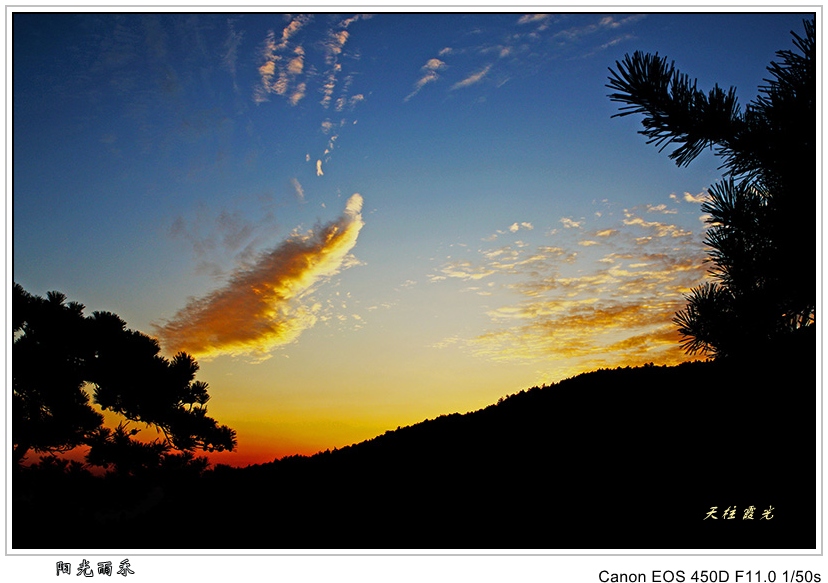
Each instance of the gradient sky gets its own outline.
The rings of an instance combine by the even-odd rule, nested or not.
[[[238,451],[213,455],[213,462],[243,465],[343,446],[442,414],[477,410],[510,393],[600,367],[683,361],[671,318],[687,291],[705,278],[701,203],[707,188],[721,177],[720,160],[708,153],[681,169],[639,135],[640,117],[611,118],[618,106],[607,98],[608,67],[636,49],[665,55],[704,89],[736,86],[742,106],[755,98],[777,50],[793,48],[790,31],[802,32],[803,14],[371,14],[29,14],[13,16],[13,278],[32,294],[60,290],[92,311],[113,310],[135,329],[158,337],[166,355],[186,349],[200,362],[199,379],[210,384],[210,415],[238,430]]]

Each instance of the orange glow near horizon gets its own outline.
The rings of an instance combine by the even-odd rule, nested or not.
[[[293,235],[244,269],[237,270],[218,291],[191,302],[158,331],[166,349],[187,349],[201,356],[198,379],[210,384],[209,415],[238,432],[236,452],[194,452],[219,465],[246,466],[292,455],[308,455],[353,444],[445,414],[472,412],[496,402],[501,397],[601,368],[675,364],[696,359],[683,353],[672,317],[685,304],[684,294],[707,277],[700,236],[646,214],[673,212],[665,205],[625,210],[620,220],[590,228],[590,220],[562,220],[563,230],[550,232],[533,245],[523,241],[535,227],[529,221],[515,222],[481,239],[477,249],[465,244],[444,259],[435,258],[425,282],[410,281],[394,289],[393,299],[364,304],[355,296],[370,296],[371,289],[361,286],[360,261],[350,255],[363,225],[361,196],[351,196],[341,217],[304,235]],[[153,429],[140,427],[138,439],[153,440]],[[106,411],[106,426],[115,427],[120,419]]]

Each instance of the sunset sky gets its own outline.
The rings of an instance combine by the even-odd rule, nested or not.
[[[604,366],[677,363],[685,359],[670,319],[705,273],[701,204],[708,186],[719,180],[721,160],[708,153],[681,169],[639,135],[640,117],[610,118],[619,108],[607,98],[608,68],[636,49],[665,55],[703,88],[736,86],[742,106],[755,98],[777,50],[793,48],[790,30],[802,34],[804,14],[582,13],[561,14],[16,14],[13,18],[13,279],[34,295],[57,289],[92,311],[114,311],[133,328],[158,338],[167,356],[184,349],[199,359],[199,379],[210,384],[210,415],[238,431],[238,451],[213,455],[213,462],[243,465],[347,445],[442,414],[477,410],[510,393]]]

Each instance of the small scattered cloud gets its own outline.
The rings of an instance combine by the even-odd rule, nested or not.
[[[337,100],[336,105],[336,110],[341,112],[346,109],[352,110],[356,105],[365,100],[365,96],[362,94],[356,94],[346,99],[345,97],[341,97]]]
[[[565,228],[569,229],[572,228],[581,228],[583,224],[583,221],[576,221],[570,218],[565,217],[561,218],[559,222],[561,222]]]
[[[193,299],[171,319],[155,327],[155,331],[167,352],[185,351],[199,358],[210,358],[225,354],[233,355],[250,354],[265,359],[275,347],[295,341],[303,331],[315,324],[322,306],[311,298],[311,293],[319,282],[356,263],[350,253],[356,244],[359,233],[364,224],[361,213],[363,198],[355,193],[348,201],[340,218],[305,234],[295,234],[271,250],[261,254],[249,265],[233,272],[223,287],[201,298]]]
[[[445,68],[445,63],[439,59],[435,58],[431,58],[422,68],[423,70],[430,71],[436,71]]]
[[[341,30],[337,31],[330,31],[327,42],[325,45],[326,54],[326,58],[329,64],[333,64],[341,53],[350,35],[347,30]]]
[[[686,191],[683,195],[683,200],[686,202],[699,204],[710,201],[709,191],[705,190],[695,195],[694,195]]]
[[[647,204],[645,207],[647,213],[675,214],[678,212],[676,209],[672,209],[668,208],[666,204],[662,204],[656,205]]]
[[[302,73],[304,68],[304,50],[300,45],[294,49],[295,56],[288,63],[286,68],[288,73],[292,75],[298,75]]]
[[[504,235],[508,232],[513,233],[517,233],[520,229],[533,231],[534,227],[531,222],[515,222],[506,229],[499,229],[494,233],[488,236],[483,238],[483,242],[491,242],[497,240],[499,236]]]
[[[324,174],[322,167],[322,160],[317,160],[316,163],[316,175],[319,176],[323,176]]]
[[[529,230],[533,230],[534,228],[532,224],[528,222],[523,222],[519,223],[515,222],[510,226],[508,230],[513,233],[517,233],[520,229]]]
[[[295,106],[305,97],[306,93],[306,83],[303,82],[298,84],[295,89],[291,94],[289,100],[290,104]]]

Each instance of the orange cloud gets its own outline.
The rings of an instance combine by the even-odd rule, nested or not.
[[[308,297],[318,282],[353,264],[350,253],[364,224],[361,214],[362,197],[355,193],[347,202],[343,215],[337,220],[322,226],[315,232],[295,234],[272,250],[261,255],[251,266],[235,271],[225,286],[200,299],[193,299],[169,321],[156,327],[156,333],[168,352],[186,351],[200,358],[209,358],[224,354],[254,354],[265,358],[274,347],[292,342],[306,329],[315,325],[321,306]]]
[[[661,364],[676,364],[689,359],[680,348],[679,337],[671,318],[683,305],[682,300],[646,301],[635,299],[626,301],[566,300],[541,301],[498,311],[497,317],[517,320],[521,325],[507,327],[485,333],[467,342],[466,346],[480,356],[494,360],[524,362],[544,362],[554,376],[559,379],[594,368],[645,364],[652,361]]]

